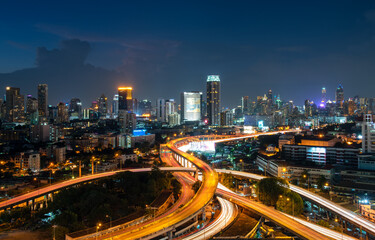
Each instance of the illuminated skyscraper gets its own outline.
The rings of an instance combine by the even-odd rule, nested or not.
[[[192,92],[185,92],[181,93],[181,121],[187,122],[196,121],[201,121],[201,112],[202,96],[202,92],[194,91],[190,91]]]
[[[107,99],[103,93],[100,98],[98,100],[98,110],[100,118],[106,118],[108,106],[107,105]]]
[[[219,116],[220,110],[220,100],[221,102],[220,93],[220,79],[219,75],[208,75],[207,80],[207,110],[208,124],[211,125],[219,125],[220,123],[220,114]]]
[[[23,122],[25,119],[25,111],[24,113],[25,107],[24,100],[24,96],[20,94],[20,88],[10,87],[6,87],[6,117],[9,122]]]
[[[34,98],[30,95],[27,96],[26,107],[27,121],[32,124],[36,124],[38,121],[38,102],[36,98]]]
[[[120,87],[118,88],[119,102],[119,108],[117,109],[121,110],[132,111],[133,100],[132,97],[132,87]]]
[[[46,117],[47,117],[48,113],[48,85],[46,84],[39,84],[38,87],[38,108],[39,116]]]
[[[242,112],[244,115],[248,115],[249,113],[250,107],[250,103],[249,98],[248,96],[244,96],[243,98],[242,96],[241,103]]]
[[[78,98],[72,98],[70,102],[69,109],[69,113],[70,119],[82,119],[82,103],[80,99]]]
[[[326,90],[324,86],[322,89],[322,97],[320,107],[325,107],[327,101],[326,96]]]
[[[336,103],[338,108],[341,109],[343,108],[344,98],[344,90],[341,84],[340,84],[336,90]]]

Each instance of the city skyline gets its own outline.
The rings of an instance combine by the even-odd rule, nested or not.
[[[320,99],[319,89],[326,86],[328,99],[333,99],[335,88],[341,83],[346,91],[346,95],[370,97],[373,86],[374,41],[375,5],[372,1],[363,1],[359,4],[353,1],[334,1],[323,5],[292,2],[286,4],[271,0],[272,4],[239,2],[236,6],[227,6],[224,2],[206,3],[195,9],[194,1],[181,8],[172,4],[151,4],[143,5],[124,3],[120,5],[108,3],[98,3],[100,7],[74,3],[75,12],[71,12],[69,21],[61,21],[62,13],[71,9],[73,2],[47,10],[43,4],[25,3],[27,12],[19,11],[16,6],[9,2],[7,10],[1,14],[3,22],[14,22],[12,26],[2,26],[3,34],[0,40],[0,89],[10,86],[21,87],[25,93],[36,96],[35,84],[45,83],[50,86],[49,98],[52,104],[60,102],[69,102],[71,98],[80,97],[85,106],[103,93],[107,96],[112,96],[119,85],[133,85],[137,99],[178,98],[180,93],[186,91],[203,91],[206,76],[212,74],[220,75],[222,82],[222,106],[234,107],[241,104],[240,99],[234,99],[234,95],[255,97],[261,92],[271,90],[301,106],[307,96],[316,102]],[[98,19],[83,9],[89,9],[101,15],[112,17]],[[142,9],[142,17],[138,18],[132,11]],[[229,13],[237,17],[225,18]],[[197,16],[191,19],[190,14]],[[160,12],[153,10],[161,8]]]

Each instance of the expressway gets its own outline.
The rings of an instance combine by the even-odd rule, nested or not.
[[[63,188],[82,183],[106,177],[109,177],[121,172],[129,171],[134,172],[144,172],[151,171],[151,168],[143,168],[139,169],[127,169],[109,172],[102,173],[91,175],[84,176],[80,178],[73,179],[58,183],[45,187],[36,190],[19,196],[13,198],[2,202],[0,202],[0,210],[3,209],[9,208],[16,205],[26,202],[29,200],[45,195],[49,193],[55,192]],[[175,168],[165,167],[160,168],[161,171],[184,172],[194,172],[197,170],[194,168],[185,168],[179,167]]]
[[[295,192],[308,199],[311,200],[320,205],[342,217],[356,225],[360,226],[365,230],[375,236],[375,223],[374,223],[343,207],[325,198],[318,195],[307,190],[291,184],[289,184],[290,189]],[[265,176],[249,173],[237,171],[218,169],[215,170],[219,173],[229,173],[233,175],[258,180],[265,178]]]
[[[191,201],[178,210],[161,219],[155,221],[141,228],[122,234],[112,237],[112,239],[128,239],[151,238],[158,235],[162,232],[168,232],[173,231],[175,225],[190,219],[202,211],[202,210],[212,199],[215,193],[218,182],[218,178],[217,173],[201,160],[193,156],[178,149],[176,146],[185,144],[187,138],[181,138],[183,139],[178,139],[168,142],[166,146],[173,154],[177,154],[194,164],[202,173],[203,179],[201,187]]]
[[[221,189],[217,189],[217,195],[226,199],[245,208],[249,209],[279,225],[290,231],[303,239],[309,239],[313,240],[317,239],[324,240],[328,240],[332,238],[327,237],[319,232],[316,231],[299,223],[278,211],[272,208],[260,203],[250,200],[246,198],[230,192]]]

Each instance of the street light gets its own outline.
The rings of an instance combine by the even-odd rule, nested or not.
[[[98,223],[96,229],[96,240],[98,239],[98,232],[99,228],[103,225],[100,223]]]
[[[309,190],[309,184],[310,186],[309,181],[309,176],[305,174],[304,173],[303,178],[307,178],[308,184],[308,192]]]
[[[110,228],[112,228],[112,217],[110,215],[106,215],[106,217],[110,219]]]

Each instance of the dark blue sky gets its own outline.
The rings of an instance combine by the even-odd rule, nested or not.
[[[253,99],[271,89],[285,100],[293,100],[300,105],[307,98],[318,101],[321,87],[326,86],[328,97],[333,98],[335,89],[339,83],[344,87],[346,97],[360,96],[375,97],[375,1],[278,1],[128,1],[62,1],[58,3],[47,1],[2,1],[0,12],[0,86],[3,90],[8,85],[21,87],[22,94],[35,94],[37,83],[49,83],[50,105],[62,101],[67,102],[73,97],[80,97],[86,107],[103,93],[111,98],[119,84],[131,85],[135,88],[134,95],[140,99],[147,98],[154,100],[159,97],[179,99],[180,92],[190,90],[205,91],[205,79],[207,74],[221,74],[223,105],[231,107],[239,104],[241,96],[248,95]]]

